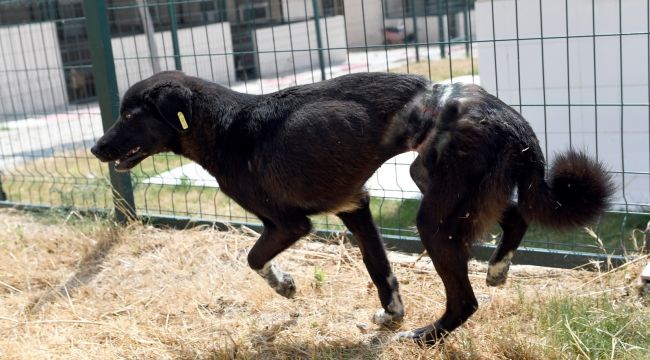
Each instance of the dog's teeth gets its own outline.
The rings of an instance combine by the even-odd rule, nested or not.
[[[127,153],[127,156],[130,156],[135,154],[142,148],[138,146],[138,147],[135,148],[131,150]]]

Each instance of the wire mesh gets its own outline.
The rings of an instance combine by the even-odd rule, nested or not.
[[[88,46],[83,44],[86,25],[80,6],[50,2],[14,2],[0,3],[0,82],[2,86],[0,92],[0,182],[8,202],[19,203],[89,207],[107,207],[112,201],[104,167],[99,166],[86,150],[102,132],[98,108],[93,102],[94,88],[89,81],[92,65],[88,60]]]
[[[619,187],[611,210],[593,227],[597,236],[583,232],[555,234],[533,227],[524,239],[524,247],[618,254],[634,249],[634,229],[644,229],[650,218],[650,0],[548,0],[447,0],[200,0],[178,1],[150,0],[113,0],[106,3],[118,96],[131,85],[159,71],[175,69],[214,81],[243,93],[264,94],[295,85],[306,84],[354,72],[381,71],[418,73],[434,81],[478,83],[521,112],[533,126],[549,160],[559,151],[571,147],[585,150],[606,164]],[[50,1],[12,1],[0,3],[0,159],[0,202],[6,205],[25,204],[111,209],[113,200],[108,170],[87,151],[103,131],[93,70],[88,30],[99,25],[87,22],[82,0]],[[140,214],[250,223],[259,221],[221,193],[218,183],[197,165],[176,155],[164,153],[149,158],[130,172],[136,209]],[[408,152],[390,160],[368,180],[372,210],[383,234],[398,237],[417,237],[414,226],[420,195],[407,170],[415,155]],[[318,229],[343,230],[337,218],[323,215],[312,218]],[[494,242],[500,230],[496,226],[485,241]]]

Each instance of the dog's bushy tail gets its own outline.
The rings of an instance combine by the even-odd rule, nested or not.
[[[538,176],[532,174],[519,184],[519,209],[527,221],[537,222],[544,226],[556,229],[565,229],[587,225],[595,221],[600,214],[607,208],[609,200],[613,194],[614,188],[612,181],[602,164],[590,158],[584,153],[571,150],[557,156],[550,169],[546,180],[543,179],[543,171],[537,172]]]

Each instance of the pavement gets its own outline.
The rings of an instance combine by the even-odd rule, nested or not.
[[[97,138],[103,133],[100,112],[97,104],[73,107],[68,110],[46,115],[37,115],[22,119],[6,121],[0,121],[0,174],[10,172],[14,169],[20,167],[23,163],[64,153],[87,151]]]

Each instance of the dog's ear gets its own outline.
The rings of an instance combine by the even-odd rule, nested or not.
[[[192,93],[190,89],[178,82],[172,81],[165,81],[156,84],[144,92],[143,97],[146,105],[150,107],[160,115],[164,121],[180,132],[185,132],[191,127],[192,119]]]

